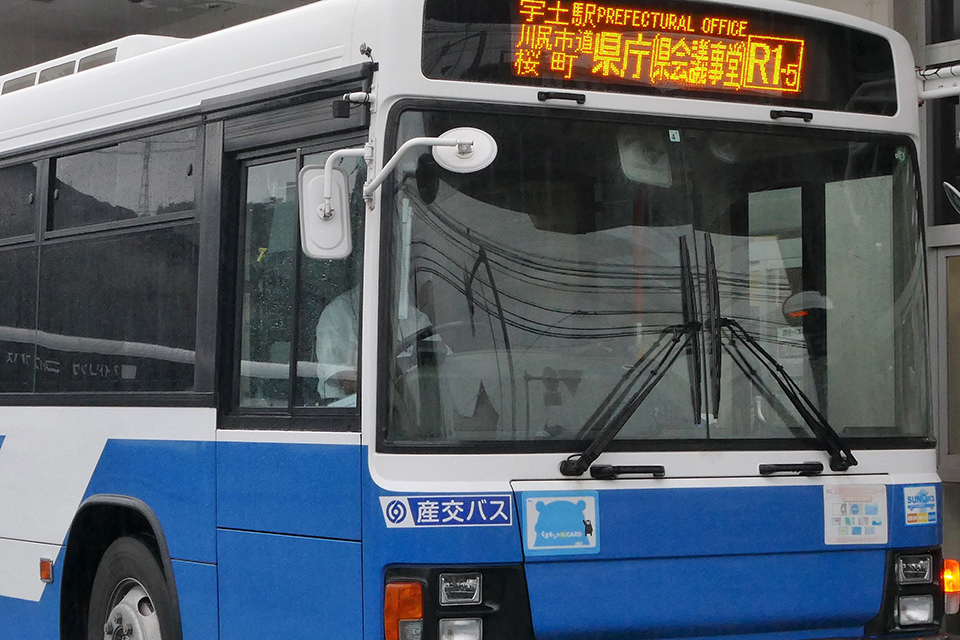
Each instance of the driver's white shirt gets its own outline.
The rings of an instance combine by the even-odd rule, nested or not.
[[[338,382],[329,380],[341,372],[357,372],[360,317],[360,286],[355,286],[341,294],[329,303],[321,314],[316,326],[316,347],[318,382],[318,391],[323,398],[329,401],[336,400],[335,405],[345,407],[356,406],[356,394],[346,395]],[[411,305],[406,318],[398,321],[396,325],[397,341],[401,339],[431,325],[430,318]]]

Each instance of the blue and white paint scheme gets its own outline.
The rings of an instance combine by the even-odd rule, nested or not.
[[[231,422],[232,365],[223,345],[235,342],[234,280],[218,242],[200,243],[200,263],[208,268],[206,314],[199,314],[210,385],[204,394],[142,398],[120,394],[94,399],[77,392],[43,406],[40,392],[23,407],[0,396],[0,637],[53,640],[88,613],[71,608],[89,595],[99,557],[88,559],[84,581],[65,573],[66,558],[88,533],[74,526],[86,507],[119,498],[141,505],[158,564],[173,592],[183,640],[315,637],[342,640],[385,640],[385,583],[395,575],[426,584],[424,598],[438,598],[429,572],[510,575],[510,601],[529,617],[529,626],[503,634],[518,640],[670,638],[785,640],[865,637],[890,606],[892,559],[902,550],[940,560],[944,504],[933,443],[914,433],[913,446],[856,448],[856,467],[832,471],[834,459],[805,431],[801,448],[790,425],[775,443],[703,438],[708,422],[673,427],[697,433],[675,447],[659,432],[601,453],[602,464],[630,468],[664,467],[662,477],[563,475],[560,465],[573,454],[544,418],[543,429],[496,425],[495,447],[470,449],[474,430],[452,435],[439,410],[422,421],[437,430],[399,445],[385,436],[395,418],[388,406],[392,332],[383,326],[394,294],[386,262],[413,249],[384,247],[384,238],[404,234],[414,205],[401,197],[397,217],[389,207],[394,194],[375,189],[364,203],[363,259],[356,408],[299,406],[280,417],[274,406],[253,406],[242,424]],[[181,43],[171,43],[93,70],[0,97],[0,162],[47,148],[69,153],[73,142],[183,116],[205,132],[204,170],[266,158],[278,144],[293,158],[331,150],[347,138],[364,151],[371,175],[388,165],[406,113],[477,108],[469,117],[556,117],[628,127],[636,119],[693,123],[691,140],[717,163],[732,159],[706,133],[778,128],[768,104],[686,99],[675,93],[582,92],[542,96],[537,87],[428,78],[422,71],[424,0],[325,0],[277,16]],[[549,416],[593,410],[597,403],[571,402],[572,391],[607,382],[561,368],[564,357],[545,349],[538,336],[526,349],[514,348],[529,368],[521,370],[498,337],[487,359],[433,339],[434,356],[460,368],[436,387],[451,387],[449,413],[482,425],[485,411],[517,420],[524,410],[489,379],[551,383],[532,412]],[[920,140],[912,59],[907,41],[890,30],[825,10],[777,0],[741,4],[860,30],[889,41],[898,73],[895,90],[900,109],[888,116],[811,108],[815,126],[794,113],[784,131],[813,140],[878,135],[902,145],[895,176],[906,181],[906,148]],[[371,70],[367,89],[344,96],[347,112],[365,114],[340,131],[311,102],[360,68]],[[239,178],[203,182],[203,209],[230,240],[243,233],[233,218]],[[475,269],[452,260],[446,271],[471,282],[473,298],[457,289],[457,309],[473,315],[475,302],[495,289],[486,249],[477,252]],[[660,246],[678,223],[649,226],[645,246],[636,232],[615,230],[607,240],[632,254]],[[425,599],[423,618],[495,616],[502,603],[481,601],[459,608]],[[324,133],[307,135],[283,118],[255,120],[256,109],[293,109]],[[398,183],[416,183],[433,165],[426,151],[416,162],[396,160]],[[613,336],[642,353],[651,334],[638,321]],[[762,475],[762,465],[797,465],[821,465],[817,474]],[[554,325],[534,321],[537,331],[604,315],[576,307]],[[781,248],[763,239],[740,252],[748,264]],[[586,360],[625,353],[600,341],[583,349]],[[478,220],[493,227],[511,211],[498,205]],[[597,294],[595,283],[577,283],[577,304]],[[615,136],[614,157],[643,156]],[[40,559],[53,559],[53,582],[39,580]],[[922,309],[923,272],[920,258],[912,272]],[[795,350],[804,336],[783,325],[785,340]],[[552,222],[524,221],[531,237]],[[559,271],[589,272],[576,258]],[[469,330],[470,320],[458,320],[440,329]],[[686,143],[673,127],[663,145]],[[299,373],[301,364],[260,363]],[[558,253],[574,255],[563,239],[554,239]],[[443,56],[468,58],[468,44]],[[403,320],[408,316],[407,282],[403,282]],[[276,353],[290,354],[290,342],[277,341]],[[682,379],[684,412],[692,382]],[[614,294],[640,304],[617,283]],[[570,160],[559,149],[547,165]],[[480,201],[462,192],[466,210]],[[664,185],[639,181],[636,192]],[[106,544],[76,551],[104,554]],[[602,247],[596,230],[581,234]],[[553,287],[550,275],[530,279]],[[37,331],[16,329],[17,341]],[[614,380],[631,366],[616,365]]]

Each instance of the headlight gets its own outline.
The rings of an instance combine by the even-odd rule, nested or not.
[[[897,615],[897,621],[900,627],[931,624],[934,620],[934,599],[932,595],[919,595],[917,596],[900,596],[898,600]]]
[[[455,605],[478,604],[482,601],[481,573],[441,573],[440,578],[440,605]]]
[[[459,618],[457,619],[441,619],[439,622],[439,636],[440,640],[481,640],[482,636],[482,621],[478,618]]]
[[[907,555],[898,557],[897,566],[897,573],[898,583],[902,585],[931,583],[933,578],[933,559],[931,555]]]

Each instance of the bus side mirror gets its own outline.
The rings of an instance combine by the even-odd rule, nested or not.
[[[335,169],[330,173],[331,181],[330,188],[331,198],[328,204],[325,195],[325,167],[316,165],[303,166],[298,176],[299,208],[302,250],[308,256],[315,259],[344,259],[351,254],[352,246],[347,178],[343,171]]]

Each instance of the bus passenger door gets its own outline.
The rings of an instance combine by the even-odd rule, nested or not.
[[[305,164],[322,164],[333,149],[362,145],[363,139],[338,137],[316,143],[227,157],[236,182],[232,203],[225,204],[228,265],[224,297],[221,400],[217,450],[217,525],[220,638],[327,637],[350,640],[361,639],[360,467],[361,463],[357,384],[358,338],[364,204],[359,192],[365,178],[363,161],[347,157],[340,165],[354,194],[351,200],[355,252],[344,260],[312,260],[300,251],[296,177]]]

